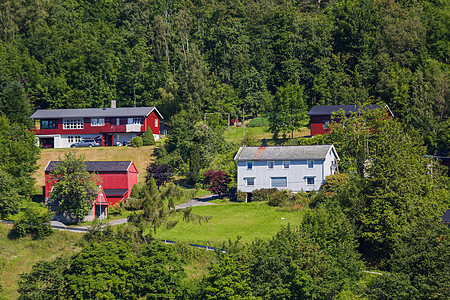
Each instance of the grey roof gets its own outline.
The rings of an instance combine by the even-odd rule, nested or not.
[[[38,110],[29,118],[34,119],[40,119],[63,118],[90,117],[146,117],[154,110],[158,116],[162,119],[163,117],[155,107],[124,107],[120,108],[97,108],[75,109],[58,109]]]
[[[88,172],[123,172],[127,171],[132,163],[132,161],[86,161],[85,164]],[[61,161],[50,161],[44,171],[47,172],[54,172],[55,168]]]
[[[450,209],[447,209],[445,213],[442,217],[442,223],[449,224],[450,224]]]
[[[375,105],[367,105],[363,107],[361,107],[357,105],[330,105],[328,106],[314,106],[308,113],[308,115],[312,116],[319,115],[330,115],[334,112],[338,113],[337,112],[342,109],[346,113],[344,114],[349,115],[352,113],[357,113],[361,108],[364,113],[364,111],[377,109],[382,107]]]
[[[303,146],[274,146],[260,147],[244,146],[240,148],[234,159],[237,161],[257,161],[280,160],[292,160],[325,159],[326,156],[331,149],[334,151],[338,160],[340,160],[335,150],[333,145],[307,145]]]
[[[129,189],[104,189],[106,196],[123,196],[128,190]]]

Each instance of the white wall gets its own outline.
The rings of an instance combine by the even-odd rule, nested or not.
[[[327,176],[331,174],[330,169],[331,165],[334,161],[335,155],[331,150],[324,160],[314,160],[314,164],[313,168],[307,168],[307,160],[291,161],[288,169],[283,168],[283,161],[274,161],[274,169],[269,169],[266,161],[253,161],[253,170],[247,170],[247,161],[240,161],[237,163],[238,167],[237,181],[238,189],[244,192],[251,192],[254,190],[264,188],[271,188],[271,177],[287,177],[287,187],[285,188],[280,187],[277,189],[288,189],[294,192],[318,190]],[[248,186],[245,177],[255,177],[255,186]],[[314,185],[308,185],[307,182],[306,177],[314,177]]]

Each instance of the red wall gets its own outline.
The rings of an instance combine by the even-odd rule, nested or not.
[[[144,129],[142,130],[146,131],[149,126],[154,134],[159,134],[160,132],[160,121],[155,111],[151,111],[153,112],[145,119],[143,126],[144,124]],[[155,119],[158,119],[158,127],[155,127]]]
[[[119,197],[113,196],[107,197],[108,202],[112,205],[121,202],[124,198],[129,197],[132,189],[135,184],[138,184],[138,172],[133,162],[131,164],[127,172],[102,172],[98,173],[98,177],[100,177],[101,181],[99,184],[101,185],[103,189],[129,189],[123,197]],[[45,177],[45,198],[49,197],[49,194],[53,186],[54,181],[50,181],[50,176],[48,172],[46,172]]]

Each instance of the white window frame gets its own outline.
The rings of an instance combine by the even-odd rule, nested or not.
[[[133,124],[137,125],[141,125],[141,118],[133,118]]]
[[[307,168],[310,169],[314,168],[314,161],[312,160],[307,160]]]
[[[105,125],[105,121],[104,118],[91,118],[91,126],[95,127],[98,126],[103,126]]]
[[[255,186],[255,177],[247,177],[243,179],[246,181],[246,186]]]
[[[276,177],[270,177],[270,184],[271,188],[279,188],[277,187],[283,188],[287,188],[288,184],[288,181],[287,176],[278,176]],[[285,179],[286,184],[284,185],[278,185],[274,186],[273,184],[273,180],[275,179]]]
[[[307,176],[306,178],[305,176],[306,184],[307,185],[315,185],[315,176]],[[310,179],[312,179],[313,183],[308,183],[309,178]]]
[[[253,170],[253,162],[252,161],[248,161],[246,164],[247,166],[247,170]]]
[[[290,167],[290,161],[283,161],[283,169],[289,169]]]
[[[116,118],[116,125],[120,125],[120,118]]]
[[[74,119],[63,119],[63,129],[67,130],[74,129],[84,129],[84,119],[82,118],[78,118]]]
[[[274,164],[275,166],[274,161],[267,161],[267,168],[270,169],[274,169]]]
[[[158,127],[158,119],[155,119],[155,127]]]

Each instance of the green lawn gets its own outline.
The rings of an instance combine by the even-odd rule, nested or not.
[[[246,127],[245,130],[246,137],[253,139],[257,139],[260,140],[264,138],[268,140],[272,139],[273,135],[268,131],[268,127]],[[243,138],[243,128],[241,127],[231,126],[230,131],[224,130],[224,138],[229,141],[241,141]],[[309,135],[310,133],[309,128],[304,127],[297,131],[294,132],[294,138],[297,138]],[[291,136],[289,133],[288,137],[290,138]]]
[[[267,239],[274,235],[280,228],[280,218],[285,218],[282,225],[298,226],[302,218],[302,211],[288,212],[281,211],[277,208],[268,206],[267,203],[255,202],[250,203],[232,203],[193,207],[193,213],[203,216],[211,216],[211,224],[187,223],[181,220],[174,228],[169,230],[163,229],[158,229],[155,238],[184,242],[195,243],[202,245],[207,244],[213,246],[219,246],[229,239],[233,241],[240,235],[242,242],[250,242],[258,238]]]
[[[0,283],[3,287],[3,291],[0,295],[0,299],[18,299],[17,286],[17,281],[21,273],[27,272],[31,271],[33,265],[40,260],[52,260],[63,254],[70,255],[81,250],[77,244],[84,234],[67,232],[56,231],[50,236],[42,240],[33,240],[29,238],[24,238],[12,240],[7,237],[13,225],[3,224],[0,223]]]

